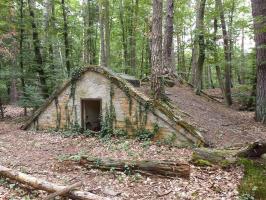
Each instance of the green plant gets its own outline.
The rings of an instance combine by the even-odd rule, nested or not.
[[[159,131],[159,127],[158,124],[155,123],[153,126],[153,130],[151,131],[147,129],[142,127],[143,128],[138,128],[136,131],[136,136],[138,140],[142,141],[146,141],[154,139],[154,138]]]
[[[266,199],[266,168],[265,164],[257,162],[257,161],[245,159],[240,159],[239,163],[244,166],[244,176],[241,183],[239,187],[240,197],[241,200],[252,200],[254,199],[258,200],[262,200]]]

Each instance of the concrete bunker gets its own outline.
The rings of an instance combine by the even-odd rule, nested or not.
[[[35,111],[31,117],[30,116],[21,129],[33,129],[42,130],[47,129],[64,130],[78,127],[93,131],[101,131],[101,124],[106,128],[111,129],[111,132],[121,132],[126,133],[130,136],[151,133],[154,135],[154,140],[167,141],[171,141],[180,146],[196,146],[205,144],[204,139],[196,128],[181,118],[182,114],[178,109],[175,109],[171,102],[166,103],[160,101],[156,101],[138,90],[138,84],[134,87],[132,83],[125,78],[113,72],[109,69],[104,67],[91,66],[81,69],[71,79],[67,81],[55,91],[39,109]]]

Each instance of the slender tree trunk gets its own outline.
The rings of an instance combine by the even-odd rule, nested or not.
[[[106,51],[105,45],[105,41],[104,24],[104,14],[103,10],[104,8],[102,3],[101,1],[99,6],[100,16],[100,34],[101,50],[101,55],[100,62],[101,66],[106,67],[107,67],[106,56],[106,54],[105,49]]]
[[[231,3],[232,3],[229,16],[229,26],[228,24],[229,29],[228,33],[229,37],[229,41],[230,55],[230,59],[232,63],[234,52],[234,29],[233,24],[235,9],[235,0],[232,0]],[[233,69],[233,65],[231,63],[230,74],[231,87],[233,87],[233,72],[232,74]]]
[[[204,64],[205,56],[205,51],[204,32],[204,17],[206,0],[198,0],[197,7],[197,11],[196,28],[194,48],[195,48],[196,45],[198,45],[198,55],[194,52],[192,65],[193,73],[192,83],[196,91],[196,94],[199,95],[202,88],[203,65]],[[197,51],[197,49],[193,50],[196,51]]]
[[[97,8],[95,3],[90,0],[84,0],[83,4],[83,8],[84,28],[84,63],[93,65],[97,64],[96,55],[97,50],[96,41],[97,34],[95,33],[97,21]]]
[[[3,103],[1,97],[0,98],[0,118],[3,119],[4,117],[4,110]]]
[[[218,59],[217,44],[216,45],[217,39],[217,34],[218,26],[217,21],[218,23],[216,16],[214,19],[214,32],[213,37],[214,49],[213,54],[214,52],[214,60],[215,64],[216,74],[220,88],[223,95],[225,98],[224,85],[221,75],[221,70],[219,64],[218,66],[219,61]]]
[[[101,65],[105,67],[109,66],[110,48],[110,32],[109,13],[109,1],[107,0],[102,0],[99,5],[100,9],[100,26],[101,44]]]
[[[241,48],[241,61],[239,73],[240,80],[240,84],[245,84],[245,70],[246,66],[245,63],[246,65],[245,61],[246,63],[244,48],[244,43],[245,37],[244,32],[244,28],[242,29]]]
[[[26,93],[26,88],[25,84],[24,71],[23,54],[23,50],[24,34],[24,13],[23,15],[24,1],[22,0],[20,0],[20,30],[19,47],[19,58],[20,56],[19,62],[21,74],[20,78],[21,82],[23,97],[25,97]],[[24,114],[26,117],[27,113],[27,109],[28,108],[24,107]]]
[[[252,12],[254,20],[255,38],[256,47],[257,71],[257,83],[256,110],[256,121],[262,122],[266,124],[266,33],[265,29],[266,25],[266,1],[264,0],[251,0],[252,6]]]
[[[231,88],[231,55],[229,42],[228,35],[226,27],[225,19],[224,14],[223,4],[222,4],[221,0],[216,0],[216,3],[219,11],[222,28],[224,44],[224,52],[226,64],[225,65],[225,85],[224,90],[226,103],[228,106],[232,105]]]
[[[35,17],[33,9],[34,7],[34,1],[32,0],[28,0],[29,14],[30,12],[32,30],[33,40],[34,51],[35,55],[35,59],[37,64],[37,68],[36,70],[39,76],[41,93],[44,98],[46,98],[50,95],[48,93],[47,82],[47,78],[44,69],[43,62],[43,58],[41,52],[41,46],[38,33],[37,28],[35,21]]]
[[[105,40],[106,46],[105,44],[106,50],[105,49],[106,60],[106,65],[109,66],[110,62],[109,64],[110,56],[110,24],[109,7],[109,0],[104,0],[104,6],[105,10],[104,8],[105,14],[104,12],[105,16],[104,19],[105,35]]]
[[[175,67],[173,61],[173,54],[172,56],[173,48],[173,24],[174,8],[174,4],[173,0],[167,0],[166,10],[165,25],[164,31],[163,50],[163,74],[168,76],[170,78],[175,78],[176,76]]]
[[[64,37],[65,53],[65,63],[67,71],[67,74],[69,78],[70,76],[71,71],[70,60],[70,49],[68,33],[68,28],[67,15],[66,11],[65,0],[61,0],[62,11],[63,15],[63,33]]]
[[[119,9],[119,17],[121,26],[122,34],[122,42],[123,50],[124,64],[125,72],[126,74],[130,73],[128,71],[128,50],[126,36],[126,29],[124,19],[125,15],[124,17],[124,7],[123,0],[120,0]]]
[[[152,31],[152,38],[151,59],[152,64],[151,85],[151,89],[153,93],[154,97],[154,99],[161,99],[164,94],[164,88],[162,74],[162,22],[162,17],[163,1],[161,0],[153,0]]]

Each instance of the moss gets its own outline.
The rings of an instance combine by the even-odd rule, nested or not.
[[[253,160],[243,159],[239,159],[239,163],[244,166],[244,176],[239,187],[240,199],[251,199],[262,200],[266,199],[266,167],[265,163],[261,163],[257,161]]]
[[[195,164],[193,165],[204,167],[209,166],[213,166],[213,164],[208,160],[201,158],[203,157],[198,156],[198,154],[194,152],[192,155],[191,163]]]
[[[206,167],[208,166],[212,166],[212,165],[209,161],[201,159],[196,160],[194,163],[196,166]]]

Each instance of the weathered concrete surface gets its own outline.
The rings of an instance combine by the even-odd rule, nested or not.
[[[70,128],[73,124],[78,123],[81,127],[81,100],[87,98],[98,99],[102,99],[102,112],[103,118],[110,108],[112,104],[115,112],[114,128],[126,130],[131,136],[138,128],[142,127],[152,131],[156,125],[160,126],[155,139],[167,139],[172,138],[176,144],[181,146],[185,145],[200,144],[204,142],[201,136],[196,129],[180,119],[180,117],[174,114],[162,104],[157,102],[155,103],[148,97],[138,91],[131,85],[105,68],[89,67],[76,82],[66,84],[60,92],[53,97],[39,110],[35,114],[26,124],[23,128],[38,129],[65,129]]]

